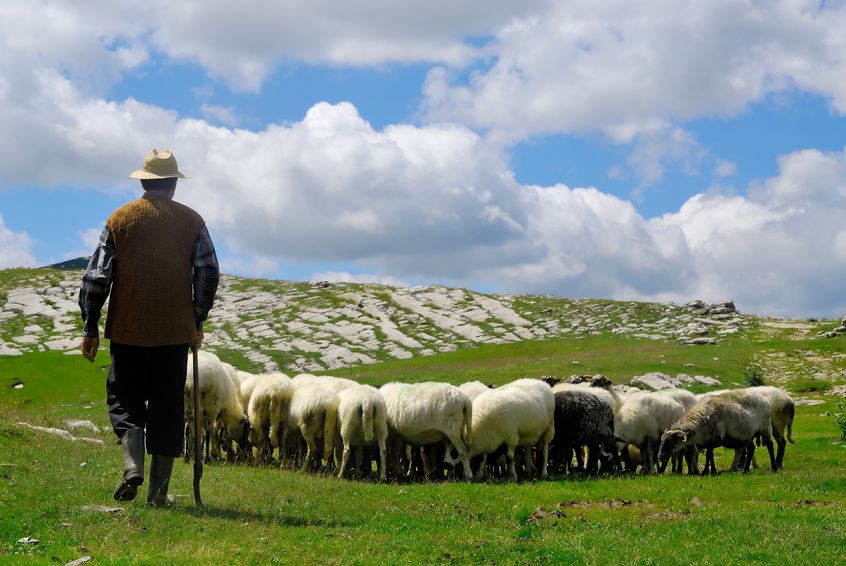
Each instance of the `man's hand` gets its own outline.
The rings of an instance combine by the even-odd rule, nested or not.
[[[201,347],[204,337],[204,335],[202,331],[197,331],[195,340],[191,343],[191,347],[193,350],[197,350]]]
[[[99,337],[83,337],[81,349],[83,355],[89,362],[93,363],[95,360],[99,346]]]

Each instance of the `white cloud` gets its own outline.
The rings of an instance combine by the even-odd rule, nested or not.
[[[479,50],[464,39],[490,35],[513,18],[527,14],[546,4],[546,0],[515,2],[508,0],[494,0],[481,3],[444,0],[417,2],[382,0],[354,4],[327,0],[256,0],[247,8],[239,3],[199,0],[187,0],[177,3],[160,1],[153,2],[148,14],[153,41],[158,49],[174,57],[196,61],[238,90],[257,91],[274,67],[287,62],[327,63],[337,65],[367,66],[396,62],[441,62],[449,64],[466,64],[479,55]]]
[[[0,268],[23,267],[32,267],[36,265],[35,259],[31,252],[31,248],[34,243],[32,239],[24,232],[15,232],[9,229],[5,224],[2,215],[0,215]]]
[[[543,134],[603,135],[616,143],[631,146],[628,163],[611,169],[613,176],[635,174],[643,186],[660,179],[669,164],[690,175],[705,155],[688,133],[674,144],[673,136],[685,133],[678,125],[697,118],[734,116],[766,96],[798,90],[828,98],[835,113],[846,114],[846,15],[846,4],[798,0],[764,2],[649,0],[579,0],[553,3],[546,9],[502,27],[486,50],[490,59],[466,72],[444,66],[430,70],[424,88],[423,113],[429,120],[459,122],[508,143]]]
[[[791,0],[761,3],[723,0],[711,2],[584,0],[552,4],[549,10],[501,29],[490,48],[494,64],[471,74],[466,81],[442,69],[432,70],[426,84],[426,107],[432,120],[456,120],[474,127],[487,128],[506,138],[519,139],[534,133],[604,131],[614,140],[631,139],[669,123],[705,116],[733,115],[767,94],[796,88],[828,97],[837,111],[846,114],[846,51],[831,47],[846,42],[846,6]]]
[[[733,176],[737,173],[737,169],[736,164],[730,161],[725,160],[717,158],[714,170],[714,175],[719,178],[725,178]]]
[[[202,104],[200,110],[203,116],[206,120],[216,122],[226,126],[232,127],[237,125],[240,121],[240,120],[234,107],[229,107],[207,104]]]

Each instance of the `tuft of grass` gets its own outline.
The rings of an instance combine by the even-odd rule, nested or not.
[[[764,374],[764,370],[762,366],[756,363],[750,365],[745,368],[743,373],[744,377],[744,384],[748,387],[753,387],[765,385]]]

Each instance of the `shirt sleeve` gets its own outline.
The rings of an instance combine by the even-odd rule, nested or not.
[[[192,257],[193,277],[193,292],[194,314],[197,325],[197,330],[202,331],[202,324],[206,320],[215,300],[215,296],[219,281],[219,268],[215,250],[205,224],[201,229],[194,244]]]
[[[102,308],[110,292],[114,274],[114,263],[116,259],[116,253],[113,236],[109,228],[105,227],[101,234],[96,248],[90,260],[81,284],[78,298],[83,324],[83,332],[85,337],[99,337],[98,323],[101,315]]]

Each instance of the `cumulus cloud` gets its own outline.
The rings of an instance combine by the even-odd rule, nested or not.
[[[512,138],[522,138],[533,133],[605,131],[614,140],[630,139],[668,123],[700,117],[733,115],[767,94],[797,88],[828,97],[836,111],[846,114],[846,51],[830,48],[846,41],[846,6],[806,1],[789,1],[758,3],[725,1],[709,2],[585,0],[552,4],[547,12],[515,21],[501,29],[489,49],[494,63],[473,73],[465,80],[441,67],[429,74],[426,87],[426,108],[431,119],[455,120]]]
[[[257,91],[275,66],[288,62],[327,63],[359,66],[392,63],[439,62],[462,66],[478,56],[479,49],[464,39],[488,36],[515,17],[524,16],[546,4],[548,0],[531,0],[520,2],[493,0],[481,3],[434,0],[427,2],[380,0],[363,3],[346,3],[329,0],[251,1],[249,9],[238,3],[188,0],[177,3],[160,1],[153,2],[149,13],[155,25],[151,25],[152,39],[157,48],[173,57],[196,61],[238,90]]]
[[[15,232],[9,229],[6,225],[2,215],[0,215],[0,268],[23,267],[31,267],[37,265],[31,252],[31,248],[34,243],[32,239],[24,232]]]

